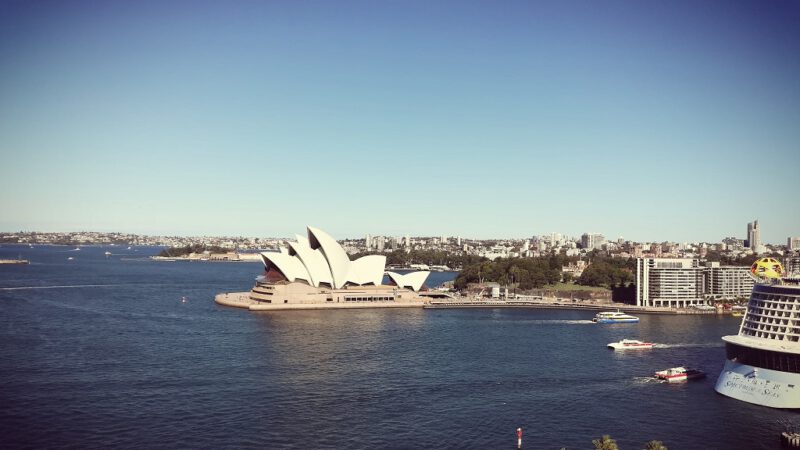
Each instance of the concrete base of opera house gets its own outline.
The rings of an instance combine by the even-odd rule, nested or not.
[[[387,308],[422,308],[426,302],[420,300],[396,301],[383,301],[343,303],[295,303],[275,304],[262,302],[251,299],[251,292],[238,292],[236,293],[223,293],[215,295],[215,302],[221,305],[248,309],[252,311],[302,310],[339,309]]]

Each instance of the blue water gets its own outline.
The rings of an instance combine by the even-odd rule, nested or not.
[[[154,248],[85,247],[78,251],[63,247],[1,246],[0,258],[28,257],[32,265],[0,267],[0,448],[219,448],[223,447],[364,449],[371,448],[514,448],[516,427],[524,427],[524,448],[591,448],[591,439],[609,433],[624,450],[642,448],[647,440],[660,439],[671,449],[777,448],[781,419],[797,420],[798,414],[751,405],[716,394],[712,388],[725,358],[720,336],[737,332],[738,318],[709,316],[641,316],[640,324],[591,325],[592,312],[521,309],[297,311],[258,313],[218,306],[213,301],[214,293],[248,290],[263,268],[257,263],[156,262],[141,258],[158,252]],[[653,371],[679,365],[694,365],[710,374],[707,379],[676,385],[644,381]],[[606,343],[633,337],[667,345],[648,351],[621,353],[606,349]],[[433,273],[432,285],[454,275]]]

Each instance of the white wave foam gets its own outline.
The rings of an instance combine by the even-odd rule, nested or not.
[[[663,344],[654,344],[654,348],[706,348],[723,347],[724,343],[721,342],[717,343],[685,343]]]
[[[593,324],[594,322],[590,320],[557,320],[536,320],[528,321],[528,323],[541,324],[539,325],[561,324]]]
[[[80,288],[103,287],[116,287],[127,286],[123,284],[84,284],[82,285],[65,285],[43,286],[31,286],[9,287],[4,287],[0,288],[2,291],[25,290],[48,289]]]

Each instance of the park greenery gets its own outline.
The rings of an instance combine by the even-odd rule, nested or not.
[[[561,267],[578,262],[579,258],[556,254],[531,258],[503,258],[492,261],[484,260],[464,266],[454,283],[456,289],[463,289],[473,283],[495,282],[504,285],[513,285],[522,290],[537,289],[562,282],[574,282],[581,286],[609,288],[628,285],[634,281],[635,258],[613,258],[594,252],[589,255],[588,265],[578,280],[573,280],[569,274],[562,275]]]
[[[232,252],[232,249],[216,246],[208,246],[201,244],[193,244],[181,247],[171,247],[163,250],[157,255],[161,257],[181,257],[186,256],[192,253],[198,254],[207,251],[210,253],[223,253]]]
[[[634,282],[634,278],[633,271],[635,270],[636,262],[635,258],[613,258],[596,254],[590,256],[589,264],[576,282],[581,285],[588,286],[596,286],[610,288],[613,286],[622,286]]]
[[[486,260],[464,266],[454,282],[454,288],[459,289],[464,289],[470,284],[475,283],[496,282],[502,285],[515,285],[520,289],[525,290],[538,288],[561,281],[561,267],[568,261],[567,257],[559,255],[552,255],[548,257],[532,258],[500,258],[493,261]]]

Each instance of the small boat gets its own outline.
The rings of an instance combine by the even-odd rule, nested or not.
[[[746,311],[746,308],[741,306],[734,306],[731,310],[731,315],[734,317],[743,317]]]
[[[111,252],[107,251],[103,253],[105,254],[103,255],[107,256],[111,256],[112,254]]]
[[[692,379],[702,378],[705,377],[705,373],[699,370],[685,367],[677,367],[655,372],[655,377],[661,379],[665,380],[670,383],[675,382],[680,382]]]
[[[614,312],[601,312],[596,315],[592,320],[593,322],[598,323],[638,323],[640,318],[633,316],[629,315],[618,311]]]
[[[637,340],[624,339],[618,342],[609,343],[608,347],[616,350],[639,349],[648,349],[653,348],[653,343],[649,342],[645,342]]]
[[[74,257],[68,257],[67,260],[72,261],[70,260],[74,260]]]

